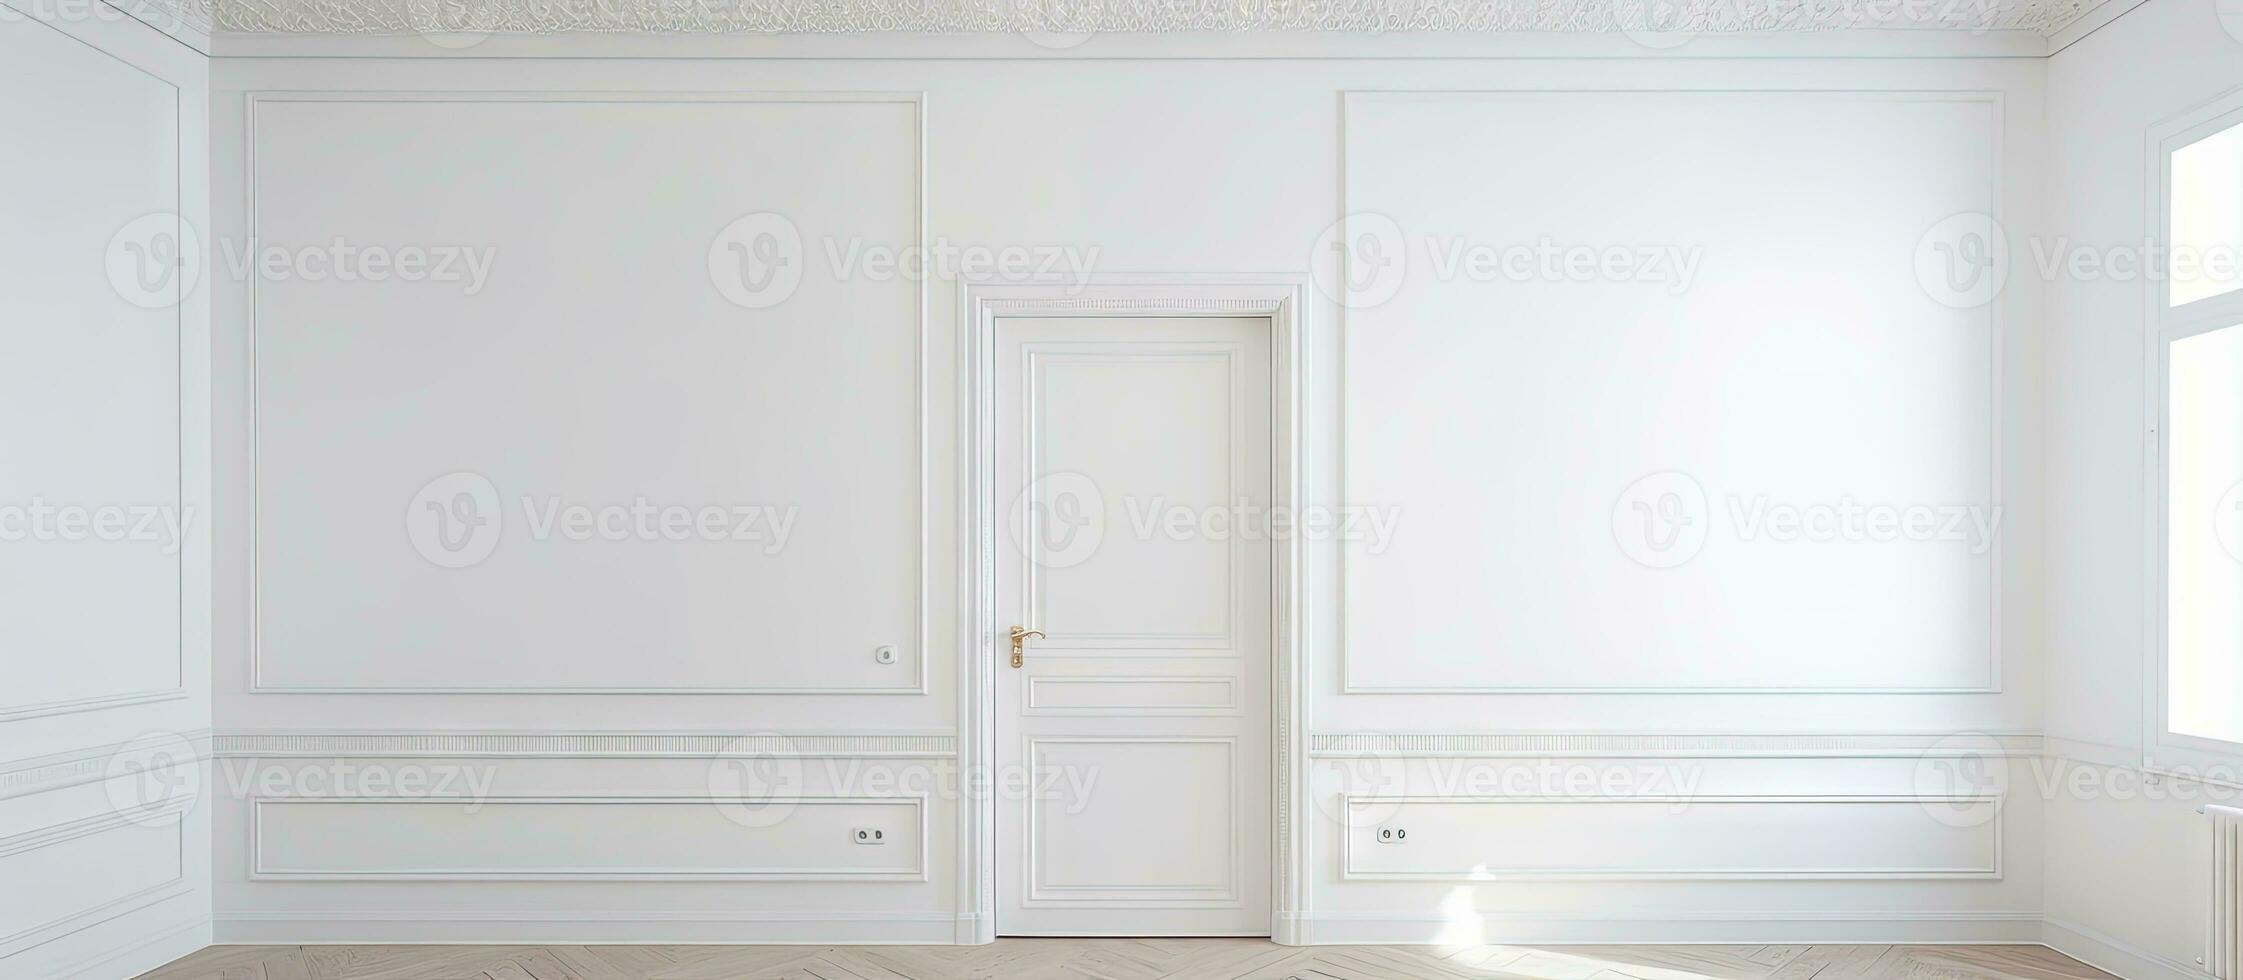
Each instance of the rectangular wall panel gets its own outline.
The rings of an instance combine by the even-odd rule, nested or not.
[[[918,881],[925,877],[925,813],[919,798],[785,798],[729,801],[698,798],[500,798],[479,803],[438,799],[263,798],[253,801],[252,879],[509,880],[839,880]],[[854,837],[857,830],[878,831],[881,844],[859,844]]]
[[[145,818],[143,822],[104,816],[0,841],[0,881],[10,885],[0,889],[0,956],[7,956],[29,946],[129,912],[193,887],[183,879],[185,854],[181,814],[172,812]]]
[[[254,98],[250,210],[259,256],[286,272],[253,279],[257,685],[262,690],[914,693],[922,690],[921,290],[911,256],[920,239],[918,102],[914,96],[862,96]]]
[[[1420,798],[1350,798],[1343,861],[1345,876],[1352,879],[1502,880],[1507,879],[1968,879],[2001,877],[2000,802],[1995,798],[1831,797],[1526,799]],[[1381,843],[1387,830],[1402,835]]]
[[[1569,92],[1563,93],[1362,93],[1347,98],[1344,495],[1350,506],[1391,508],[1401,516],[1390,546],[1346,543],[1343,681],[1348,692],[1675,691],[1987,691],[1999,686],[1996,626],[2001,513],[1997,479],[2001,272],[1985,266],[2000,200],[2001,104],[1996,94],[1877,92]]]
[[[181,496],[180,391],[181,297],[201,297],[198,232],[180,218],[179,88],[39,21],[20,17],[0,19],[0,129],[18,149],[0,157],[0,275],[0,351],[0,537],[0,720],[181,694],[181,562],[188,528],[208,515],[184,513]]]

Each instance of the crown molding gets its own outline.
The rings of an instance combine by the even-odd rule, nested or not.
[[[1512,33],[1631,34],[1663,49],[1697,37],[1854,31],[2024,32],[2051,37],[2098,7],[2098,0],[1457,0],[1227,0],[1094,0],[1078,4],[1048,0],[838,0],[817,4],[783,4],[760,0],[156,0],[135,1],[172,10],[180,19],[232,33],[447,35],[658,34],[710,35],[843,34],[1027,35],[1048,49],[1071,48],[1093,35],[1274,32],[1381,35],[1421,33],[1478,35]]]

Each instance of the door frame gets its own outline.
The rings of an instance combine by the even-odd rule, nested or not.
[[[1271,322],[1272,505],[1297,513],[1302,501],[1304,403],[1309,375],[1305,354],[1311,288],[1307,276],[1261,275],[1123,274],[1092,277],[1087,284],[961,284],[959,312],[960,459],[961,583],[958,759],[960,781],[956,942],[963,944],[990,943],[996,938],[996,799],[977,775],[994,773],[998,630],[995,620],[994,355],[997,318],[1264,317]],[[1308,813],[1303,787],[1306,693],[1303,601],[1307,574],[1302,540],[1297,533],[1273,542],[1271,702],[1272,940],[1297,945],[1297,924],[1305,904]]]

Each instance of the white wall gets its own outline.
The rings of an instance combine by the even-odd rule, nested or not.
[[[374,765],[532,800],[445,817],[535,837],[582,825],[582,798],[677,799],[727,785],[706,757],[731,734],[789,732],[735,751],[800,773],[796,819],[839,832],[865,813],[903,817],[870,772],[936,773],[954,762],[958,650],[956,285],[834,273],[827,242],[1059,249],[1105,272],[1307,273],[1347,211],[1385,213],[1414,250],[1436,231],[1487,243],[1701,247],[1703,277],[1671,301],[1645,282],[1414,282],[1388,306],[1311,311],[1310,499],[1399,509],[1395,548],[1345,557],[1329,542],[1313,549],[1309,727],[1314,798],[1333,812],[1366,772],[1417,797],[1517,796],[1573,771],[1637,779],[1596,792],[1654,798],[1670,779],[1727,800],[1690,810],[1690,825],[1731,846],[1778,826],[1880,838],[1884,852],[1790,846],[1754,865],[1727,851],[1556,849],[1538,874],[1491,874],[1516,856],[1474,847],[1533,821],[1626,820],[1647,804],[1405,803],[1441,833],[1406,857],[1365,852],[1329,821],[1314,833],[1300,939],[1982,939],[2038,936],[2040,807],[2028,796],[1995,809],[1945,778],[1956,762],[2003,766],[2038,747],[2041,696],[2036,494],[2039,290],[2027,283],[1982,306],[1948,307],[1917,281],[1918,241],[1952,213],[1988,211],[2028,228],[2040,197],[2041,65],[2033,60],[474,60],[220,59],[213,115],[219,240],[494,248],[490,283],[218,283],[219,747],[244,788],[221,801],[215,871],[220,939],[948,939],[956,934],[955,799],[926,802],[917,868],[821,863],[817,882],[772,884],[765,850],[726,851],[694,882],[594,837],[496,869],[400,837],[381,850],[338,852],[314,831],[376,819],[388,806],[270,804],[252,837],[253,796],[324,795],[337,774]],[[424,484],[454,470],[483,474],[517,521],[523,493],[582,503],[753,503],[799,507],[794,536],[779,555],[503,537],[487,561],[455,569],[420,561],[403,515],[480,483]],[[1613,525],[1639,475],[1692,470],[1724,523],[1731,501],[2000,509],[2002,534],[1986,552],[1953,542],[1712,540],[1702,561],[1662,570],[1628,562]],[[771,308],[727,302],[708,278],[708,247],[738,217],[788,214],[806,259],[797,291]],[[1713,611],[1702,604],[1775,582],[1796,603]],[[1585,92],[1408,100],[1349,92]],[[673,833],[729,843],[740,823],[684,822]],[[824,92],[813,102],[732,101]]]
[[[2084,770],[2093,792],[2051,794],[2048,903],[2052,935],[2069,950],[2137,976],[2168,976],[2192,970],[2202,953],[2209,852],[2205,823],[2193,813],[2209,794],[2235,790],[2137,773],[2144,756],[2144,437],[2144,288],[2139,278],[2086,280],[2067,274],[2050,280],[2047,358],[2048,726],[2054,748]],[[2138,246],[2147,231],[2145,138],[2154,125],[2243,84],[2243,31],[2210,0],[2153,0],[2052,57],[2049,74],[2049,240],[2103,250]]]
[[[184,44],[100,5],[0,10],[0,125],[14,146],[0,167],[0,292],[10,297],[0,336],[0,550],[0,794],[0,950],[0,976],[129,976],[210,941],[210,824],[199,754],[210,727],[209,312],[193,267],[171,268],[150,256],[197,249],[207,220],[207,62]]]

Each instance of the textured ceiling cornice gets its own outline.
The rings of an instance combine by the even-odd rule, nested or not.
[[[1653,32],[1708,35],[1891,28],[2055,33],[2085,13],[2094,0],[148,0],[175,6],[184,18],[230,32],[384,34],[471,32],[528,34],[593,33],[727,34],[924,32],[929,33],[1143,33],[1275,31],[1358,32]]]

